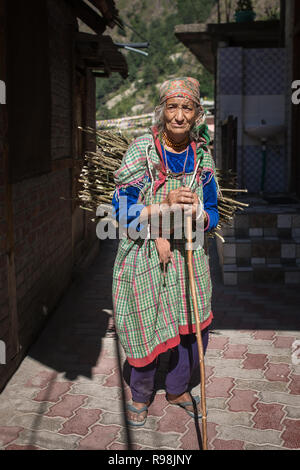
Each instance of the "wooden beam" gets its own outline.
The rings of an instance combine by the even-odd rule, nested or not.
[[[128,74],[128,67],[124,56],[119,52],[117,47],[113,42],[111,37],[106,35],[95,35],[81,32],[76,34],[77,58],[83,60],[86,67],[89,68],[104,70],[108,75],[112,72],[119,72],[123,78],[127,78]],[[77,59],[78,64],[79,66],[79,61]]]
[[[81,0],[67,0],[71,5],[74,10],[76,16],[82,20],[89,27],[98,34],[102,34],[106,29],[107,23],[105,19],[96,13],[96,11],[89,7],[86,3]]]
[[[299,21],[296,25],[295,23],[294,32],[293,30],[293,35],[295,36],[300,34],[300,23]]]
[[[94,77],[99,78],[105,78],[109,77],[109,74],[106,72],[101,73],[99,72],[94,72],[93,70],[92,74],[93,72]]]
[[[114,18],[115,19],[119,18],[118,17],[118,11],[116,8],[113,0],[89,0],[101,13],[105,19],[108,25],[111,27],[115,26]]]

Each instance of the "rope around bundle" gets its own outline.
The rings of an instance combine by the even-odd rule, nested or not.
[[[78,192],[78,199],[80,203],[80,208],[95,214],[97,209],[100,204],[111,204],[115,188],[114,173],[120,166],[124,155],[130,144],[130,140],[124,135],[119,132],[105,130],[95,130],[91,128],[78,128],[96,138],[96,152],[87,152],[84,159],[84,163],[78,181],[80,184],[80,188]],[[223,226],[232,226],[234,217],[237,210],[243,210],[250,205],[241,202],[236,199],[238,193],[246,193],[247,189],[238,189],[236,174],[229,170],[227,171],[216,169],[216,174],[218,181],[220,190],[218,196],[219,223],[215,229],[209,233],[209,237],[219,237],[224,243],[224,240],[219,232]]]

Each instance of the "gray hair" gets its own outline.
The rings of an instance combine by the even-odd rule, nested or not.
[[[205,122],[205,114],[203,109],[201,105],[194,103],[196,110],[196,118],[197,126],[196,124],[190,129],[189,136],[191,141],[199,141],[199,131],[198,126]],[[159,134],[163,132],[165,127],[164,111],[165,111],[166,102],[165,102],[155,108],[154,113],[154,125],[157,129]]]

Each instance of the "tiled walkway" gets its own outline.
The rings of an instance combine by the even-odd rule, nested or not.
[[[95,262],[70,288],[38,340],[0,396],[0,449],[185,449],[199,449],[199,433],[200,427],[184,411],[166,403],[163,387],[163,366],[169,355],[162,356],[162,366],[157,378],[158,392],[150,408],[147,423],[143,428],[134,429],[125,426],[123,408],[130,395],[125,380],[120,380],[120,363],[126,380],[128,374],[124,358],[111,330],[111,275],[116,246],[110,242],[102,242],[100,253]],[[208,425],[209,449],[300,449],[300,361],[295,353],[292,357],[292,344],[300,338],[300,289],[274,286],[224,287],[221,282],[213,243],[211,249],[211,260],[214,289],[214,322],[206,358]],[[194,392],[199,394],[199,386],[195,386]]]

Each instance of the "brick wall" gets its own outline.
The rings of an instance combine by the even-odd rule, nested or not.
[[[72,217],[70,200],[71,188],[71,169],[61,169],[39,177],[29,179],[13,185],[13,201],[15,252],[15,265],[20,344],[25,348],[31,343],[40,327],[70,281],[72,265],[72,254],[71,233]],[[76,28],[76,20],[63,2],[52,0],[48,2],[49,8],[49,44],[52,103],[51,114],[51,153],[54,160],[72,156],[72,135],[71,131],[72,115],[72,93],[71,82],[72,60],[71,49],[72,33]]]
[[[63,1],[52,0],[48,0],[49,20],[49,33],[50,39],[49,43],[50,65],[50,70],[52,93],[52,159],[58,159],[67,157],[72,155],[72,75],[72,34],[76,32],[77,24],[76,18],[72,15],[71,11]]]
[[[0,328],[1,336],[0,340],[8,342],[9,332],[9,316],[7,280],[8,276],[7,271],[6,240],[6,224],[5,201],[5,179],[4,175],[5,171],[4,164],[4,143],[6,128],[6,107],[4,104],[0,104]],[[5,6],[0,3],[0,80],[6,81],[5,59],[6,59],[4,47],[5,47]]]
[[[7,277],[7,257],[5,252],[6,244],[6,231],[5,210],[4,193],[5,195],[4,178],[4,163],[3,148],[4,138],[3,134],[4,126],[4,106],[0,104],[0,324],[1,340],[7,343],[9,335],[9,315],[8,300]]]
[[[74,157],[74,105],[73,87],[74,57],[72,53],[72,37],[77,27],[77,21],[72,15],[71,9],[62,0],[48,0],[49,14],[49,37],[51,92],[51,152],[53,167],[51,172],[38,177],[27,179],[12,185],[12,204],[14,247],[14,264],[16,288],[17,316],[17,325],[21,350],[18,358],[19,362],[26,353],[71,280],[72,270],[76,262],[72,245],[72,233],[76,220],[71,200],[73,171],[67,164],[59,165],[59,159],[63,162]],[[0,340],[10,341],[11,318],[9,302],[7,275],[7,256],[5,252],[6,231],[2,145],[2,138],[0,133]],[[87,78],[87,95],[86,118],[88,125],[93,125],[95,118],[95,96],[94,79],[90,74]],[[0,368],[0,391],[17,366],[17,362]],[[86,237],[84,243],[86,250],[97,240],[93,224],[87,222],[87,227],[83,233]],[[0,105],[0,129],[2,129],[3,109]]]
[[[72,264],[71,225],[71,216],[70,203],[59,198],[64,197],[68,199],[70,195],[70,174],[69,169],[50,173],[38,178],[30,179],[14,185],[13,192],[14,225],[15,245],[15,263],[20,342],[24,348],[31,343],[38,329],[45,320],[47,312],[51,311],[60,296],[66,287],[70,279]]]

